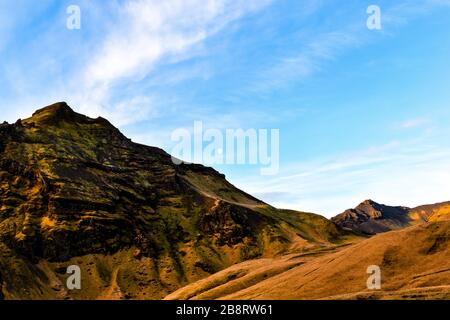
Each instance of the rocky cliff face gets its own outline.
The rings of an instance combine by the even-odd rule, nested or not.
[[[58,103],[37,111],[31,118],[0,126],[0,288],[6,298],[161,298],[179,287],[241,261],[257,257],[273,256],[291,249],[304,250],[317,246],[327,246],[339,240],[341,232],[335,225],[324,218],[310,214],[277,210],[239,190],[225,180],[224,176],[212,169],[197,165],[175,165],[169,155],[161,149],[132,143],[104,118],[92,119],[77,113],[64,103]],[[73,292],[65,290],[65,268],[69,264],[81,265],[84,290]]]

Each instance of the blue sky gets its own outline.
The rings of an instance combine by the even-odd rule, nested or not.
[[[347,1],[329,0],[222,0],[112,1],[0,0],[0,119],[11,122],[28,116],[37,108],[59,101],[66,101],[76,110],[93,117],[102,116],[109,119],[134,141],[162,147],[169,152],[173,146],[170,133],[180,127],[192,128],[194,121],[200,120],[209,128],[280,129],[280,172],[273,176],[261,176],[256,166],[224,165],[216,166],[232,183],[276,206],[315,212],[331,216],[368,198],[387,204],[409,206],[450,200],[450,63],[450,0]],[[369,30],[366,26],[367,6],[377,4],[382,11],[382,30]],[[73,4],[81,8],[81,30],[66,29],[67,7]]]

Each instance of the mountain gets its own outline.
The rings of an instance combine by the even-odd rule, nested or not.
[[[178,290],[165,298],[167,299],[216,299],[265,300],[280,299],[284,300],[313,299],[333,300],[338,299],[352,300],[371,299],[420,299],[450,299],[450,221],[442,221],[421,224],[403,229],[380,234],[356,243],[313,254],[294,254],[268,259],[259,259],[238,264]],[[366,271],[370,265],[379,266],[381,274],[381,290],[370,290],[366,287],[369,275]]]
[[[349,209],[333,218],[331,220],[341,227],[350,230],[365,234],[375,234],[400,229],[417,224],[421,222],[432,221],[442,221],[450,218],[450,202],[447,202],[413,208],[398,206],[389,206],[377,203],[371,200],[366,200],[353,209]]]
[[[406,227],[410,225],[411,221],[408,215],[410,209],[405,207],[395,207],[379,204],[371,200],[366,200],[353,209],[349,209],[333,218],[331,220],[343,228],[345,228],[367,234],[373,234]]]
[[[30,118],[0,125],[0,298],[14,299],[160,299],[181,287],[215,273],[237,263],[256,258],[270,258],[289,252],[306,252],[330,248],[345,242],[351,237],[329,220],[314,214],[276,209],[238,189],[225,180],[225,176],[210,168],[194,164],[176,165],[165,151],[132,142],[104,118],[93,119],[74,112],[67,104],[62,102],[38,110]],[[67,269],[71,264],[81,267],[83,291],[66,289]]]

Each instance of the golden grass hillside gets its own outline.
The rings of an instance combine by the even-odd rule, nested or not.
[[[233,266],[207,278],[185,287],[166,297],[166,299],[450,299],[450,222],[427,223],[402,230],[380,234],[352,245],[345,246],[328,252],[318,252],[311,254],[288,255],[274,259],[254,260]],[[382,290],[368,290],[366,284],[368,278],[367,269],[371,265],[377,265],[381,268]]]

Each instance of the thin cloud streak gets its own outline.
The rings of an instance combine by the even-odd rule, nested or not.
[[[360,19],[356,19],[356,21],[350,21],[346,25],[334,24],[332,30],[324,31],[314,34],[310,38],[300,40],[305,42],[300,51],[286,55],[272,62],[271,66],[264,69],[258,74],[250,85],[248,90],[263,93],[267,93],[271,91],[280,89],[304,80],[321,71],[325,63],[333,60],[344,54],[351,49],[372,42],[372,38],[367,29]],[[391,35],[396,32],[396,29],[405,25],[420,16],[429,14],[434,10],[450,6],[450,0],[425,0],[421,2],[416,0],[399,1],[389,7],[383,7],[382,15],[383,27],[379,34],[386,35]],[[307,10],[308,14],[313,14],[316,10],[320,9],[320,1],[311,1],[311,10]]]
[[[430,123],[430,120],[425,118],[418,118],[414,119],[410,119],[405,121],[400,124],[400,128],[405,129],[409,129],[421,127],[426,125]]]
[[[265,7],[272,2],[268,0],[260,1],[242,1],[194,0],[146,1],[136,0],[125,4],[118,14],[120,23],[106,37],[91,63],[87,65],[82,76],[86,85],[80,98],[78,102],[83,112],[107,113],[107,109],[117,103],[122,104],[128,101],[128,96],[117,102],[113,94],[115,86],[122,85],[124,81],[138,82],[151,74],[161,64],[175,64],[185,60],[191,59],[202,52],[201,44],[207,39],[217,34],[231,23]],[[124,125],[129,124],[142,118],[138,116],[120,124]],[[117,118],[121,119],[121,108],[112,107],[114,113],[118,114]],[[153,108],[151,103],[147,108]],[[89,94],[95,91],[95,95]]]
[[[430,202],[438,202],[450,199],[450,154],[450,149],[444,150],[432,146],[418,149],[408,146],[392,144],[391,146],[383,147],[376,151],[362,151],[359,156],[355,154],[327,160],[317,160],[307,164],[292,165],[277,177],[267,180],[267,178],[247,181],[234,181],[237,185],[275,206],[319,213],[330,217],[356,205],[360,202],[368,198],[388,204],[414,206]]]

